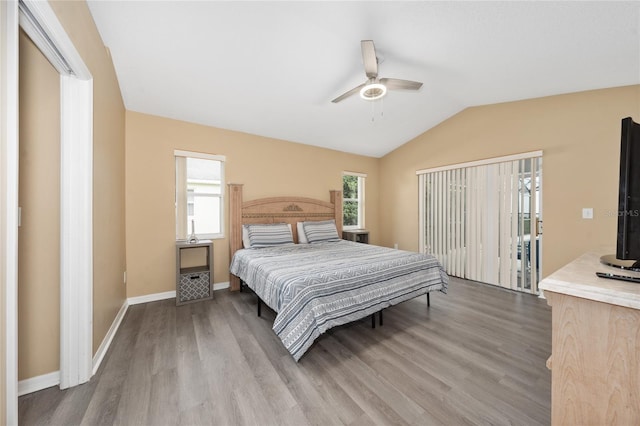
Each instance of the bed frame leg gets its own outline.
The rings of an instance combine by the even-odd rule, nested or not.
[[[260,298],[256,295],[257,299],[257,316],[260,317],[261,315],[261,307],[262,303]]]
[[[379,313],[379,325],[382,326],[383,326],[383,310],[380,310]]]
[[[371,316],[371,328],[375,329],[375,314],[374,312]]]
[[[430,307],[430,293],[427,293],[427,306]]]

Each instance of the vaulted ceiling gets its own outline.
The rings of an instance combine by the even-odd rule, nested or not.
[[[519,2],[515,1],[493,2],[324,2],[104,1],[89,1],[89,7],[106,46],[110,49],[126,108],[135,111],[379,158],[467,107],[594,89],[640,84],[640,2]],[[378,53],[380,76],[424,82],[419,92],[391,91],[379,101],[365,101],[356,94],[337,104],[330,101],[366,80],[359,41],[373,39]]]

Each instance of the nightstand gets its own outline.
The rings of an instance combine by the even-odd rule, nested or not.
[[[364,229],[357,229],[353,230],[347,230],[342,232],[342,238],[345,240],[362,243],[367,244],[369,243],[369,231]]]
[[[213,298],[213,290],[212,286],[213,274],[213,245],[211,240],[202,240],[197,243],[179,242],[176,243],[176,305],[199,301]]]

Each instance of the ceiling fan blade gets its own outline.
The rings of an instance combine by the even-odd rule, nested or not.
[[[376,78],[378,74],[378,63],[376,55],[375,48],[374,44],[372,40],[361,40],[361,46],[362,54],[365,71],[367,78]]]
[[[332,100],[333,103],[337,103],[354,94],[359,92],[361,88],[365,86],[366,82],[350,90],[336,98]]]
[[[423,84],[424,83],[412,81],[399,79],[387,78],[380,79],[380,83],[386,86],[387,89],[394,90],[402,89],[403,90],[416,90],[420,89]]]

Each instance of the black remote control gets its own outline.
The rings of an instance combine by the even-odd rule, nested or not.
[[[610,273],[600,272],[596,272],[596,276],[603,278],[619,280],[631,282],[638,283],[640,284],[640,277],[635,277],[623,275],[619,275]]]

